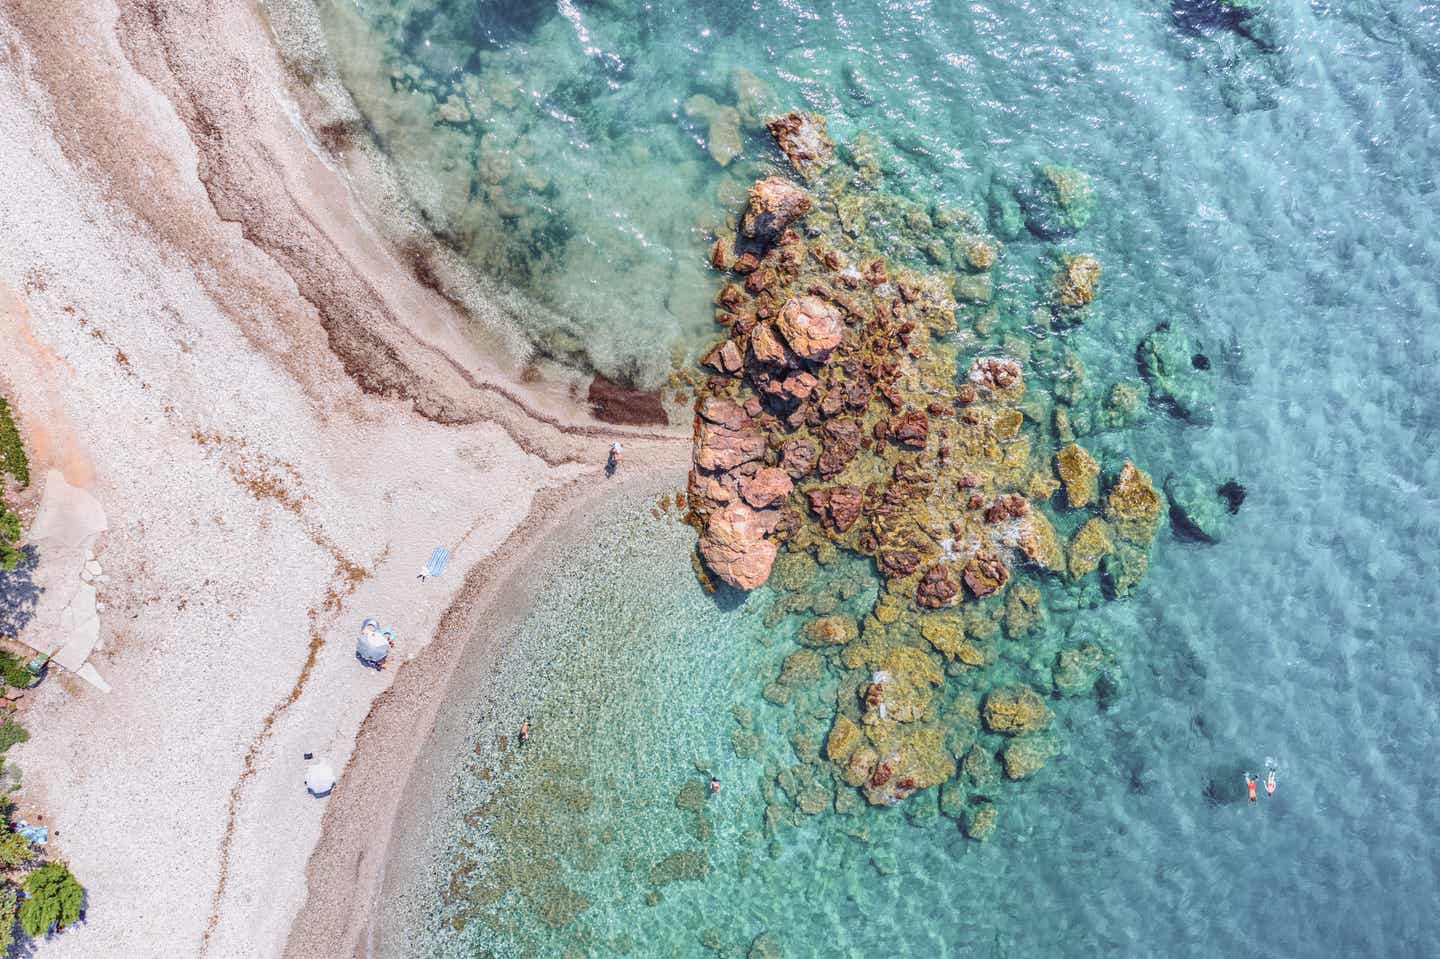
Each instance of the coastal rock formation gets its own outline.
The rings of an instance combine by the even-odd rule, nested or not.
[[[699,560],[714,578],[745,589],[770,579],[780,594],[766,620],[778,626],[792,613],[811,615],[764,698],[795,709],[787,736],[795,758],[772,773],[767,830],[832,807],[838,813],[901,802],[918,791],[949,783],[949,810],[981,837],[995,827],[994,795],[1002,780],[1028,777],[1049,760],[1051,712],[1036,687],[1016,680],[1015,662],[1045,694],[1094,689],[1099,670],[1084,643],[1060,652],[1044,638],[1052,618],[1129,593],[1143,574],[1164,501],[1145,475],[1129,463],[1102,490],[1100,465],[1074,438],[1131,423],[1140,403],[1135,386],[1116,383],[1103,401],[1086,388],[1084,366],[1060,338],[990,332],[999,311],[988,302],[1003,260],[999,241],[976,212],[933,208],[858,185],[880,182],[836,161],[819,124],[793,113],[771,123],[777,143],[808,180],[806,189],[778,175],[754,183],[744,215],[714,242],[711,264],[725,275],[715,302],[725,337],[705,354],[697,392],[694,462],[687,506],[700,538]],[[1071,325],[1096,295],[1100,263],[1082,254],[1063,258],[1052,289],[1037,289],[1030,320],[1053,330]],[[1073,232],[1091,216],[1094,194],[1083,174],[1054,167],[1039,175],[1045,186],[1027,191],[1025,216]],[[883,253],[898,248],[956,273],[922,273]],[[876,590],[868,615],[843,606],[872,586]],[[1064,602],[1046,603],[1045,581],[1066,582]],[[759,749],[754,732],[741,730],[736,749]],[[859,166],[876,161],[864,148],[844,161]],[[1057,532],[1054,508],[1063,508],[1067,544]],[[1000,198],[1000,218],[1023,218]],[[851,572],[861,556],[873,581]]]

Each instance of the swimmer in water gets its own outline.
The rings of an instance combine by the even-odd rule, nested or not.
[[[1276,785],[1276,769],[1272,765],[1267,771],[1267,775],[1265,781],[1265,790],[1268,797],[1273,797]]]
[[[712,778],[709,781],[708,787],[710,796],[718,795],[721,788],[721,784],[718,778]]]
[[[522,724],[519,730],[519,740],[522,745],[528,742],[530,725],[530,720],[527,718]]]
[[[1258,779],[1255,775],[1247,771],[1244,775],[1247,787],[1249,802],[1254,804],[1257,800],[1257,794],[1256,787]]]

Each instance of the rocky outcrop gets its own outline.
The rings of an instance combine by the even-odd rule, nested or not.
[[[811,511],[819,518],[823,526],[841,533],[848,531],[859,519],[862,511],[863,501],[862,491],[857,487],[841,485],[810,490],[805,493]]]
[[[742,498],[748,505],[757,509],[768,507],[784,501],[793,490],[793,482],[784,470],[773,467],[763,467],[751,475],[739,480],[739,491]]]
[[[1064,488],[1067,504],[1073,509],[1085,508],[1098,498],[1098,480],[1100,469],[1098,462],[1083,448],[1073,443],[1059,450],[1055,456],[1056,471]]]
[[[1053,285],[1055,305],[1072,310],[1078,310],[1088,305],[1094,298],[1102,270],[1099,260],[1092,256],[1083,254],[1063,257],[1061,266],[1054,278]]]
[[[769,576],[778,548],[776,544],[764,537],[772,527],[772,520],[744,503],[736,501],[709,516],[700,539],[700,553],[709,569],[725,582],[739,589],[753,589],[764,583]]]
[[[759,458],[766,449],[765,436],[754,426],[742,408],[728,400],[709,398],[702,405],[695,429],[694,463],[702,469],[712,471],[724,471]]]
[[[749,205],[742,221],[742,232],[744,236],[764,244],[774,243],[792,222],[808,213],[812,207],[812,200],[803,189],[783,177],[771,176],[758,181],[751,187],[749,194]]]
[[[1037,692],[1030,687],[1022,684],[1016,684],[992,690],[986,697],[982,709],[982,716],[987,728],[993,732],[1009,735],[1038,732],[1047,729],[1052,719],[1051,712]]]
[[[1155,488],[1149,476],[1127,461],[1122,468],[1105,500],[1105,516],[1113,525],[1118,535],[1133,542],[1147,545],[1153,538],[1161,518],[1163,507],[1163,497]]]
[[[844,333],[843,317],[836,307],[815,296],[805,295],[788,300],[781,310],[776,326],[790,348],[801,357],[814,362],[824,362],[842,340]]]
[[[827,134],[825,119],[817,114],[796,111],[768,119],[767,128],[795,171],[809,179],[833,163],[834,143]]]
[[[958,601],[960,588],[948,566],[937,564],[929,569],[921,579],[917,587],[916,600],[919,606],[929,609],[936,609],[951,605]]]

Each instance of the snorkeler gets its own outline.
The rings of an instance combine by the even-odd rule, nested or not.
[[[1257,795],[1256,786],[1258,779],[1254,774],[1247,771],[1244,775],[1247,787],[1249,802],[1254,803],[1257,801]]]

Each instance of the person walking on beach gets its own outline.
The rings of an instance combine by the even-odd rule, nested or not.
[[[522,724],[519,731],[519,742],[523,745],[528,741],[530,725],[530,720],[527,718]]]
[[[1256,776],[1252,773],[1248,771],[1244,774],[1248,792],[1248,798],[1250,803],[1255,803],[1257,800],[1257,790],[1256,788],[1258,780]]]
[[[616,440],[610,448],[607,466],[607,470],[612,473],[618,468],[623,459],[623,448],[620,442]]]

